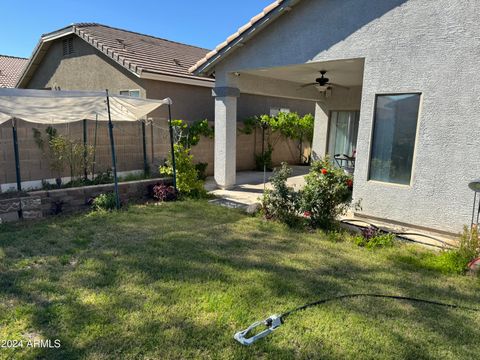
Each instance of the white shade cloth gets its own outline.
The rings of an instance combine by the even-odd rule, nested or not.
[[[62,91],[19,89],[0,89],[0,125],[12,118],[16,118],[35,123],[48,124],[59,124],[79,121],[84,119],[95,120],[97,116],[99,121],[108,121],[108,115],[106,101],[106,92]],[[173,103],[169,98],[161,100],[144,99],[113,94],[109,94],[109,98],[112,121],[135,121],[140,119],[161,106]]]

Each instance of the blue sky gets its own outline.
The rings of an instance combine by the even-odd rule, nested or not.
[[[272,0],[144,0],[115,0],[84,0],[80,1],[66,0],[0,0],[0,8],[2,21],[0,26],[0,54],[29,57],[42,34],[50,32],[76,22],[95,22],[211,49],[221,42],[269,4]]]

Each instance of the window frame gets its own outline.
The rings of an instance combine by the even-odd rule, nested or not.
[[[380,184],[388,186],[408,188],[412,188],[415,175],[417,153],[418,149],[419,136],[419,132],[421,119],[423,104],[424,93],[417,90],[412,90],[412,91],[376,93],[374,95],[375,97],[374,102],[372,119],[370,133],[370,140],[368,156],[367,177],[367,182],[372,183]],[[371,178],[371,169],[375,123],[376,119],[378,98],[381,96],[400,96],[403,95],[418,95],[419,99],[416,123],[414,147],[412,157],[412,164],[410,176],[410,180],[408,184],[404,184],[392,182],[388,182],[374,179]]]
[[[354,109],[356,110],[349,109],[345,109],[341,108],[343,109],[335,109],[329,110],[328,115],[327,133],[325,154],[327,154],[330,156],[330,160],[333,161],[333,156],[336,154],[330,154],[329,152],[331,144],[330,137],[330,136],[332,129],[331,123],[332,121],[333,113],[335,112],[339,113],[340,112],[348,112],[352,113],[353,112],[358,113],[358,131],[360,127],[361,111],[360,109]],[[357,131],[357,135],[356,150],[358,147],[358,142],[359,136],[358,138],[359,133]]]
[[[290,113],[292,112],[290,108],[284,107],[272,106],[274,107],[270,107],[269,115],[272,116],[270,117],[276,116],[280,113]],[[278,110],[279,111],[275,113],[276,110]],[[282,111],[282,110],[286,110],[287,111]]]
[[[139,95],[138,98],[141,98],[142,94],[141,95],[141,90],[139,89],[121,89],[123,90],[119,90],[119,95],[124,96],[131,96],[130,93],[133,92],[138,92]],[[128,95],[124,95],[120,94],[123,92],[128,92]]]

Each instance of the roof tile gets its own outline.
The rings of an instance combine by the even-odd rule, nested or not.
[[[28,62],[28,59],[24,58],[2,55],[0,55],[0,87],[7,88],[14,88],[24,69]]]
[[[187,70],[192,66],[200,59],[207,55],[209,50],[164,39],[125,30],[94,23],[80,23],[72,25],[74,32],[83,39],[103,52],[113,59],[122,64],[131,70],[140,69],[147,72],[192,77],[192,74]]]

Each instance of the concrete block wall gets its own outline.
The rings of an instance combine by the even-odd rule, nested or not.
[[[41,180],[54,179],[59,176],[66,178],[70,176],[69,169],[65,170],[59,174],[51,170],[48,156],[43,153],[36,143],[33,136],[33,128],[38,129],[46,140],[45,130],[49,125],[35,124],[22,121],[18,121],[18,133],[21,173],[24,188],[28,189],[35,181],[39,186]],[[141,122],[120,122],[115,124],[114,131],[117,159],[117,168],[119,172],[127,172],[143,169],[143,156]],[[167,119],[153,119],[153,123],[146,124],[146,137],[147,159],[153,173],[158,172],[158,168],[170,155],[170,142]],[[16,182],[11,124],[7,123],[0,126],[0,184],[10,184],[14,187]],[[237,170],[251,170],[255,168],[255,155],[261,153],[261,135],[260,130],[253,134],[244,134],[239,131],[237,135]],[[106,122],[98,122],[95,172],[98,173],[111,169],[111,161],[110,142]],[[277,144],[272,155],[273,164],[277,165],[284,161],[293,164],[298,163],[297,143],[289,140],[281,139]],[[195,162],[208,162],[207,175],[213,175],[214,151],[214,140],[207,138],[202,138],[199,144],[193,147],[192,152]],[[81,121],[67,125],[54,125],[59,133],[71,139],[83,140],[83,125]],[[87,121],[87,144],[94,145],[95,121]]]
[[[50,216],[55,215],[55,208],[61,208],[61,214],[69,214],[90,209],[90,203],[92,199],[101,194],[114,191],[114,184],[106,184],[91,186],[63,189],[34,191],[19,197],[14,197],[7,199],[0,200],[0,223],[6,222],[19,221],[19,210],[22,210],[23,218],[26,220],[38,219]],[[145,200],[149,198],[150,194],[150,187],[160,182],[171,184],[171,179],[159,178],[144,180],[120,183],[119,186],[120,199],[123,204]]]

